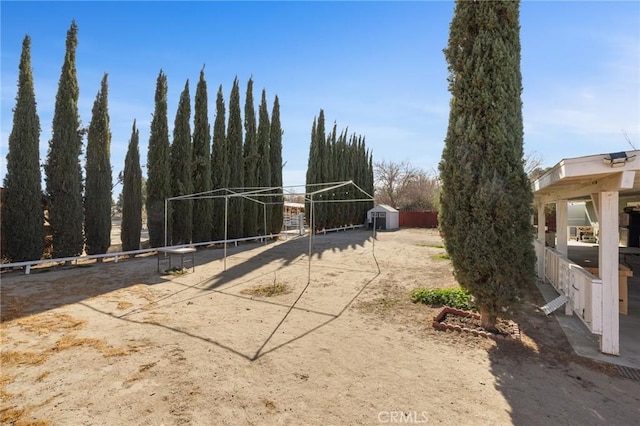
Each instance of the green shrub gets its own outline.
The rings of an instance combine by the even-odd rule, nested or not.
[[[433,257],[434,259],[439,260],[450,260],[450,258],[449,254],[445,252],[446,253],[441,253],[434,256]]]
[[[471,295],[463,289],[458,287],[459,288],[433,289],[419,288],[411,291],[410,296],[414,303],[421,303],[429,305],[446,306],[466,310],[475,309]]]

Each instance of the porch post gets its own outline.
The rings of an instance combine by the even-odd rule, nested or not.
[[[619,291],[618,282],[619,278],[618,223],[619,191],[606,191],[599,193],[598,201],[599,233],[599,271],[602,282],[602,335],[600,341],[600,348],[601,352],[615,355],[619,355]]]
[[[568,200],[558,200],[556,203],[556,250],[565,257],[568,257],[568,237],[567,233],[568,225]]]
[[[545,208],[545,202],[540,202],[537,206],[537,219],[538,223],[537,236],[538,243],[537,245],[538,249],[536,254],[537,256],[537,273],[538,277],[544,281],[545,265],[545,247],[546,243],[545,232],[546,225]]]

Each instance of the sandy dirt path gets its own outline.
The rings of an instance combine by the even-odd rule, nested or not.
[[[1,274],[1,393],[0,424],[109,425],[316,424],[320,425],[417,423],[466,425],[505,424],[596,424],[619,425],[634,424],[640,416],[640,383],[619,377],[613,368],[575,357],[554,318],[544,316],[536,307],[542,302],[533,290],[518,320],[524,336],[520,342],[501,342],[432,329],[431,320],[438,309],[411,303],[407,293],[417,287],[455,287],[450,262],[437,257],[443,252],[439,235],[433,230],[406,229],[380,234],[374,244],[369,232],[353,231],[316,237],[310,271],[307,238],[296,238],[265,245],[249,244],[230,249],[225,272],[220,248],[197,251],[195,273],[164,275],[157,273],[155,256],[62,268],[44,268],[26,276],[17,271]],[[272,286],[282,292],[267,298],[255,292]]]

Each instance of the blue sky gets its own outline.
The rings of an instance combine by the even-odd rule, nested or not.
[[[312,121],[322,107],[329,128],[333,123],[365,137],[376,161],[409,161],[416,167],[436,172],[447,127],[450,97],[447,88],[447,69],[442,49],[446,46],[454,5],[452,1],[370,2],[0,2],[1,72],[0,180],[5,175],[7,143],[12,124],[22,40],[27,33],[32,39],[32,62],[41,128],[41,162],[46,159],[57,86],[64,55],[66,33],[73,18],[79,26],[77,65],[80,91],[79,110],[83,125],[90,124],[91,110],[104,71],[109,73],[109,105],[112,135],[111,160],[115,176],[122,170],[133,119],[138,119],[141,160],[145,165],[156,78],[161,67],[168,76],[169,123],[172,128],[180,93],[189,78],[192,100],[200,70],[204,63],[209,92],[209,117],[213,125],[217,87],[222,84],[226,103],[235,75],[240,81],[242,107],[248,78],[253,75],[256,112],[262,88],[266,89],[270,112],[275,94],[280,97],[285,185],[304,184]],[[532,1],[521,2],[521,26],[525,151],[538,153],[547,167],[565,158],[631,149],[623,135],[624,129],[635,146],[640,148],[640,1]]]

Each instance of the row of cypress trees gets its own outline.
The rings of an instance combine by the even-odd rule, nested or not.
[[[16,262],[42,258],[45,234],[43,204],[47,205],[48,219],[53,245],[52,256],[58,258],[80,255],[86,249],[88,254],[105,253],[110,244],[111,218],[111,191],[112,183],[110,159],[111,134],[109,130],[108,97],[108,75],[104,75],[92,109],[92,119],[87,130],[81,127],[78,111],[79,92],[75,62],[78,28],[74,20],[66,35],[66,50],[56,97],[51,136],[45,167],[46,195],[42,191],[39,152],[40,123],[37,114],[31,62],[31,40],[28,35],[24,37],[19,68],[18,90],[7,159],[7,174],[4,180],[2,212],[2,232],[7,242],[3,257]],[[86,179],[83,184],[82,170],[79,158],[82,153],[82,140],[86,132],[88,139],[86,158]]]
[[[46,192],[42,191],[39,151],[40,124],[37,112],[31,62],[31,40],[28,35],[24,38],[19,69],[18,89],[7,158],[7,169],[2,196],[2,235],[7,244],[1,256],[13,262],[40,259],[44,252],[45,220],[42,205],[46,203],[54,258],[78,256],[85,250],[89,254],[105,253],[110,246],[112,190],[110,155],[111,138],[108,108],[108,74],[104,75],[93,106],[91,124],[85,129],[81,127],[78,109],[79,90],[75,63],[78,28],[74,20],[67,33],[66,50],[57,92],[49,151],[44,165]],[[207,88],[202,69],[196,91],[193,136],[190,127],[190,98],[188,80],[181,95],[173,131],[173,143],[169,145],[169,130],[167,116],[167,77],[161,70],[157,80],[154,111],[148,150],[147,209],[151,246],[164,245],[164,200],[169,197],[220,188],[245,186],[245,178],[259,186],[282,186],[282,130],[280,124],[279,101],[276,95],[270,121],[263,89],[257,129],[253,112],[252,79],[248,83],[245,110],[245,131],[250,142],[243,150],[242,120],[240,114],[239,84],[236,77],[231,93],[228,132],[225,132],[225,108],[221,85],[217,95],[212,152],[207,103]],[[221,239],[224,235],[224,200],[176,201],[169,217],[170,235],[173,244]],[[123,187],[123,211],[122,234],[123,250],[139,249],[142,223],[142,179],[139,150],[139,133],[134,121],[125,163]],[[234,198],[229,214],[230,239],[264,231],[255,209],[246,213],[246,218],[255,218],[255,223],[241,221],[250,203]],[[268,232],[279,233],[282,221],[282,196],[270,198]],[[84,134],[87,134],[86,174],[84,182],[80,159]]]
[[[325,119],[324,112],[321,108],[318,118],[315,117],[312,125],[311,140],[306,179],[306,192],[311,193],[334,186],[330,183],[338,182],[353,181],[362,191],[351,185],[344,186],[331,191],[319,192],[314,195],[313,220],[316,230],[332,228],[344,225],[364,223],[367,211],[373,207],[373,201],[355,201],[369,198],[363,191],[372,196],[374,191],[374,181],[372,155],[366,147],[364,136],[354,134],[348,135],[348,129],[344,129],[338,134],[336,122],[329,134],[325,134]],[[311,206],[308,200],[305,208],[307,221],[310,221]],[[351,202],[336,202],[340,200],[355,200]]]
[[[226,109],[221,85],[217,93],[212,149],[210,124],[208,120],[207,85],[201,70],[195,98],[193,136],[190,127],[190,98],[188,80],[181,94],[173,129],[173,141],[170,145],[167,115],[167,77],[161,70],[157,79],[154,110],[148,149],[147,164],[148,172],[146,210],[151,247],[220,240],[224,238],[225,200],[221,198],[208,198],[175,200],[167,205],[167,241],[165,241],[165,199],[173,197],[210,192],[215,189],[230,188],[282,187],[282,131],[280,123],[279,98],[275,97],[270,120],[268,111],[266,93],[263,88],[257,125],[253,97],[253,79],[248,80],[244,113],[244,138],[240,101],[240,87],[236,76],[230,94],[228,123],[225,128]],[[228,205],[228,239],[265,234],[264,216],[256,203],[240,198],[230,198]],[[260,200],[268,203],[266,233],[279,233],[282,225],[282,193]],[[123,234],[137,231],[125,229],[125,212],[123,212]],[[123,206],[128,203],[127,195],[123,193]],[[225,195],[222,191],[211,195]],[[125,187],[128,182],[125,170]]]

